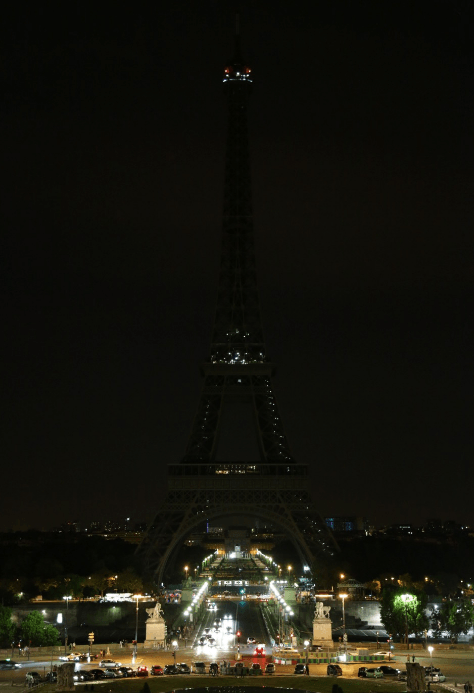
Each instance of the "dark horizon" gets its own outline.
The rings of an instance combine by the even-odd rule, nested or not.
[[[338,0],[307,12],[266,1],[241,5],[242,48],[255,78],[249,120],[258,279],[267,352],[277,367],[274,387],[293,458],[312,469],[312,492],[322,515],[364,515],[377,526],[407,521],[417,525],[437,516],[473,526],[470,488],[472,484],[473,298],[473,9],[466,3],[419,2],[414,6]],[[3,225],[6,230],[6,377],[2,485],[5,497],[0,527],[56,526],[70,519],[134,516],[151,520],[163,498],[166,466],[182,460],[200,394],[199,366],[209,352],[218,278],[226,122],[221,72],[233,49],[234,5],[206,1],[196,9],[181,1],[159,11],[143,3],[109,12],[107,6],[29,7],[26,12],[10,6],[3,25],[5,168]]]

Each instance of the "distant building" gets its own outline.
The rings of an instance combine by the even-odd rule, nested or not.
[[[335,516],[331,517],[326,517],[325,522],[328,527],[335,532],[356,532],[367,533],[369,530],[369,525],[368,521],[365,517],[347,516]]]

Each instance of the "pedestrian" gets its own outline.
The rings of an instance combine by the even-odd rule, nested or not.
[[[472,685],[468,680],[468,689],[469,693],[472,693],[473,690]]]
[[[465,693],[469,693],[469,683],[467,682],[465,682],[464,687],[464,691]]]
[[[412,657],[412,661],[414,664],[415,660],[415,656],[413,653]]]
[[[308,677],[310,673],[309,671],[309,667],[307,663],[305,666],[305,675],[308,675]]]
[[[406,658],[407,663],[411,662],[410,661],[410,657],[408,654]]]

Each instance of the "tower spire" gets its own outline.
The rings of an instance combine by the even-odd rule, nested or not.
[[[202,367],[205,378],[202,394],[183,462],[216,462],[218,441],[221,428],[221,417],[225,403],[246,401],[251,404],[259,453],[259,462],[287,464],[293,462],[278,412],[271,382],[273,367],[267,358],[260,313],[255,257],[249,148],[247,125],[247,109],[252,86],[252,71],[242,58],[239,42],[239,23],[237,14],[236,25],[236,43],[234,57],[225,66],[223,80],[228,109],[228,129],[226,146],[221,259],[215,316],[209,357]]]

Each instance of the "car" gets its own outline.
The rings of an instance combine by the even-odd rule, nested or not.
[[[375,668],[367,668],[365,673],[365,677],[368,678],[383,678],[384,674],[383,673],[379,667]]]
[[[392,651],[388,650],[382,650],[374,653],[375,656],[383,656],[388,658],[389,659],[394,659]]]
[[[399,673],[398,679],[399,681],[406,682],[407,680],[407,675],[406,671]]]
[[[265,674],[274,674],[276,669],[274,663],[267,663],[265,667]]]
[[[58,658],[63,661],[80,661],[81,657],[83,657],[84,656],[80,653],[74,653],[76,652],[61,656]]]
[[[399,676],[401,672],[402,671],[398,669],[387,665],[382,665],[378,667],[382,672],[384,676]]]
[[[203,662],[195,662],[194,665],[194,669],[196,674],[205,674],[206,672],[206,664]]]
[[[110,668],[108,669],[114,668],[118,668],[122,666],[121,662],[115,662],[114,660],[108,659],[104,659],[99,663],[99,667],[104,668]]]
[[[446,676],[440,672],[439,673],[431,675],[430,674],[429,681],[431,682],[438,683],[445,682],[446,680]]]
[[[214,647],[216,644],[216,639],[211,637],[211,638],[208,639],[207,644],[212,647]]]
[[[122,676],[127,678],[136,676],[136,672],[133,668],[125,666],[122,666],[116,671],[121,672]]]
[[[38,672],[34,671],[26,673],[26,680],[28,684],[32,684],[34,686],[38,684],[42,681],[42,677],[41,676]]]
[[[96,680],[104,678],[102,669],[93,669],[89,670],[89,673],[93,675],[94,679]]]
[[[424,667],[425,672],[425,676],[433,674],[438,674],[440,673],[440,669],[436,667],[431,666],[428,666]]]
[[[331,675],[340,676],[342,675],[342,671],[341,667],[337,664],[328,664],[327,667],[327,675]]]
[[[306,670],[305,664],[300,663],[295,665],[294,674],[305,674]]]
[[[163,671],[164,675],[174,675],[179,673],[177,668],[176,665],[172,664],[168,664],[167,666],[166,664]]]
[[[323,651],[323,647],[320,645],[311,645],[308,647],[308,651],[312,652],[316,652]]]
[[[176,667],[181,674],[190,674],[191,672],[191,670],[189,666],[185,663],[180,663],[176,665]]]
[[[207,638],[206,638],[203,636],[202,635],[199,639],[198,644],[202,646],[204,646],[207,642]]]
[[[136,676],[139,677],[147,677],[149,673],[148,670],[149,669],[145,666],[139,666],[136,671]]]
[[[258,663],[252,663],[251,668],[253,671],[257,671],[261,673],[261,665]]]
[[[103,677],[106,678],[116,678],[118,677],[117,670],[113,668],[107,668],[103,669]]]
[[[0,669],[17,669],[21,668],[21,664],[18,663],[10,659],[6,659],[4,660],[0,660]]]
[[[163,668],[159,665],[153,665],[150,670],[151,675],[158,676],[164,675],[163,674]]]
[[[367,667],[363,666],[364,667],[359,667],[358,672],[358,677],[366,677],[366,675]]]
[[[251,636],[247,638],[247,644],[255,644],[256,642],[256,638]]]
[[[57,683],[57,672],[55,671],[51,671],[47,673],[45,677],[45,681],[52,683]],[[75,681],[76,680],[75,678],[75,674],[74,677]]]

